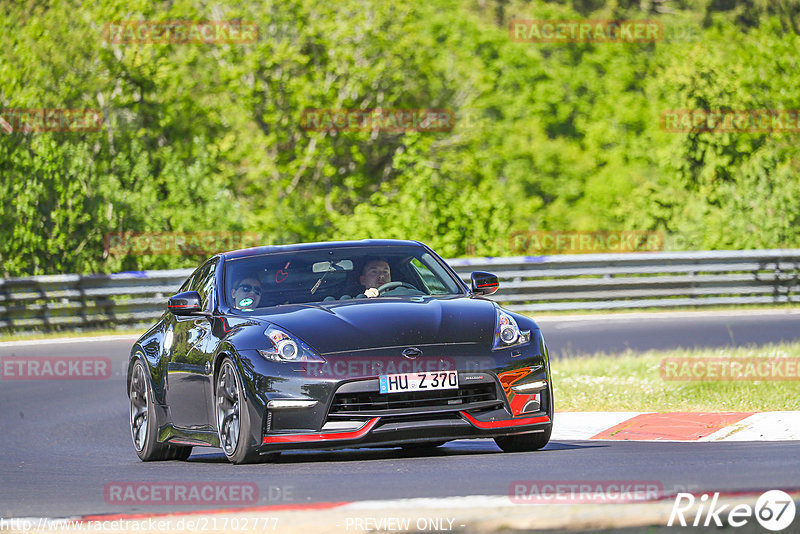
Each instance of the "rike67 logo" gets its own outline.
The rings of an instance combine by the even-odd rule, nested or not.
[[[796,506],[791,496],[780,490],[770,490],[760,496],[752,508],[749,504],[723,505],[718,504],[719,493],[714,493],[710,501],[708,494],[702,494],[698,500],[691,493],[678,493],[668,521],[667,526],[687,526],[687,517],[695,516],[691,526],[701,526],[707,527],[713,525],[722,528],[724,521],[733,527],[739,527],[745,525],[755,517],[756,521],[765,529],[772,531],[781,531],[791,525],[796,513]]]

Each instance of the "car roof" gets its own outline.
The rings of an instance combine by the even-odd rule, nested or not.
[[[304,243],[281,245],[275,245],[256,247],[231,251],[219,255],[226,259],[233,259],[270,253],[285,252],[291,252],[320,249],[372,246],[424,246],[421,242],[410,240],[380,239],[363,239],[365,240],[335,241]]]

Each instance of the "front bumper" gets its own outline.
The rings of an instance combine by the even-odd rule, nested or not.
[[[476,438],[488,438],[546,431],[552,426],[553,402],[548,353],[542,337],[539,342],[505,351],[498,351],[487,357],[485,352],[475,352],[464,357],[465,347],[454,347],[452,355],[444,354],[442,370],[456,368],[459,378],[459,390],[439,390],[425,393],[380,394],[377,375],[338,376],[312,373],[308,367],[282,363],[270,363],[255,355],[244,368],[248,383],[253,387],[247,394],[251,428],[251,444],[262,453],[298,449],[326,449],[386,446]],[[317,401],[314,405],[302,408],[272,409],[267,407],[269,400],[300,399]],[[534,384],[543,384],[542,388],[532,391]],[[380,358],[380,353],[369,357]]]
[[[372,378],[347,381],[337,385],[327,403],[311,409],[266,410],[258,449],[264,453],[289,449],[342,448],[373,446],[389,446],[470,438],[485,438],[546,431],[552,424],[552,393],[544,369],[532,371],[530,366],[507,372],[459,372],[460,389],[383,395],[379,393],[378,379]],[[515,394],[509,385],[519,380],[529,383],[535,380],[546,383],[546,388],[529,395]],[[307,417],[317,409],[325,412],[324,422],[318,429],[308,430],[295,427],[301,424],[309,425]]]
[[[394,446],[406,444],[443,441],[473,438],[487,438],[517,434],[540,432],[545,432],[552,423],[550,417],[543,413],[536,415],[499,420],[485,414],[472,415],[465,411],[459,411],[448,417],[432,418],[421,420],[410,417],[406,420],[402,417],[372,417],[355,430],[341,432],[324,432],[264,435],[259,450],[264,453],[288,449],[333,448],[343,448],[373,446]]]

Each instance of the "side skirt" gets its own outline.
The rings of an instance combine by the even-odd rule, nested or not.
[[[192,430],[177,428],[172,425],[166,425],[159,430],[159,442],[166,442],[177,445],[192,446],[199,446],[220,447],[219,438],[216,432],[209,430]]]

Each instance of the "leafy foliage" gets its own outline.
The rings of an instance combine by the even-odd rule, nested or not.
[[[108,255],[103,240],[110,232],[259,232],[265,244],[373,237],[413,238],[426,242],[446,256],[510,254],[509,234],[521,230],[659,230],[668,234],[667,245],[676,249],[800,247],[800,189],[796,133],[665,132],[659,124],[660,112],[670,109],[800,109],[796,84],[800,1],[637,1],[448,0],[396,2],[345,0],[324,5],[309,0],[151,3],[119,0],[38,2],[31,0],[0,5],[0,108],[97,108],[105,119],[100,132],[0,133],[0,255],[4,276],[192,266],[199,258],[174,255]],[[665,39],[652,43],[526,43],[510,40],[507,25],[514,19],[585,19],[656,19],[665,26]],[[104,41],[105,24],[125,20],[244,20],[258,25],[258,41],[244,44],[113,44]],[[307,109],[448,109],[456,115],[455,128],[446,132],[316,131],[303,128],[303,112]]]

